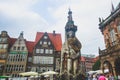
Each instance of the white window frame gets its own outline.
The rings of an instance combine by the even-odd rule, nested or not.
[[[42,45],[42,41],[40,41],[40,45]]]
[[[36,49],[36,53],[40,53],[40,49]]]
[[[47,45],[47,41],[44,41],[43,44],[46,45]]]
[[[53,53],[53,49],[50,49],[49,52],[51,55]]]
[[[110,37],[113,44],[114,46],[114,43],[116,40],[115,32],[113,28],[111,31],[110,29]]]
[[[5,50],[7,48],[7,44],[4,44],[3,47]]]
[[[49,40],[48,45],[51,45],[51,42]]]
[[[49,49],[45,49],[45,54],[49,54]]]
[[[47,39],[48,37],[49,36],[44,36],[44,39]]]
[[[44,49],[40,49],[40,53],[44,53]]]

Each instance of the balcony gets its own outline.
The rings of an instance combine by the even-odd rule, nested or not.
[[[111,54],[114,52],[116,52],[120,50],[120,44],[116,44],[106,49],[102,50],[99,51],[99,56],[103,56]]]

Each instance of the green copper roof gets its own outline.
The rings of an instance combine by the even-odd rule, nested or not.
[[[21,51],[23,52],[11,51],[10,54],[27,54],[29,52]]]

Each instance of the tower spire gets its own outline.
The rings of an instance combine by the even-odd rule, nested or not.
[[[73,24],[75,23],[74,22],[72,18],[72,12],[70,8],[69,7],[68,16],[68,20],[65,27],[66,35],[67,38],[74,37],[75,37],[75,34],[77,30],[77,26]]]
[[[114,6],[112,2],[111,3],[111,13],[113,13],[115,9],[114,10]]]
[[[68,21],[72,21],[72,12],[70,8],[69,7],[68,16]]]

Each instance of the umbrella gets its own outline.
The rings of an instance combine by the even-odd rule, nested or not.
[[[89,74],[93,74],[97,72],[94,71],[93,71],[86,72]]]
[[[103,73],[102,70],[96,70],[96,72],[95,70],[96,74],[100,74]]]
[[[27,72],[19,73],[19,75],[26,76],[35,76],[39,74],[36,72],[34,72],[30,71],[32,72]]]
[[[58,72],[52,71],[48,71],[40,74],[41,75],[51,75],[58,74]]]

